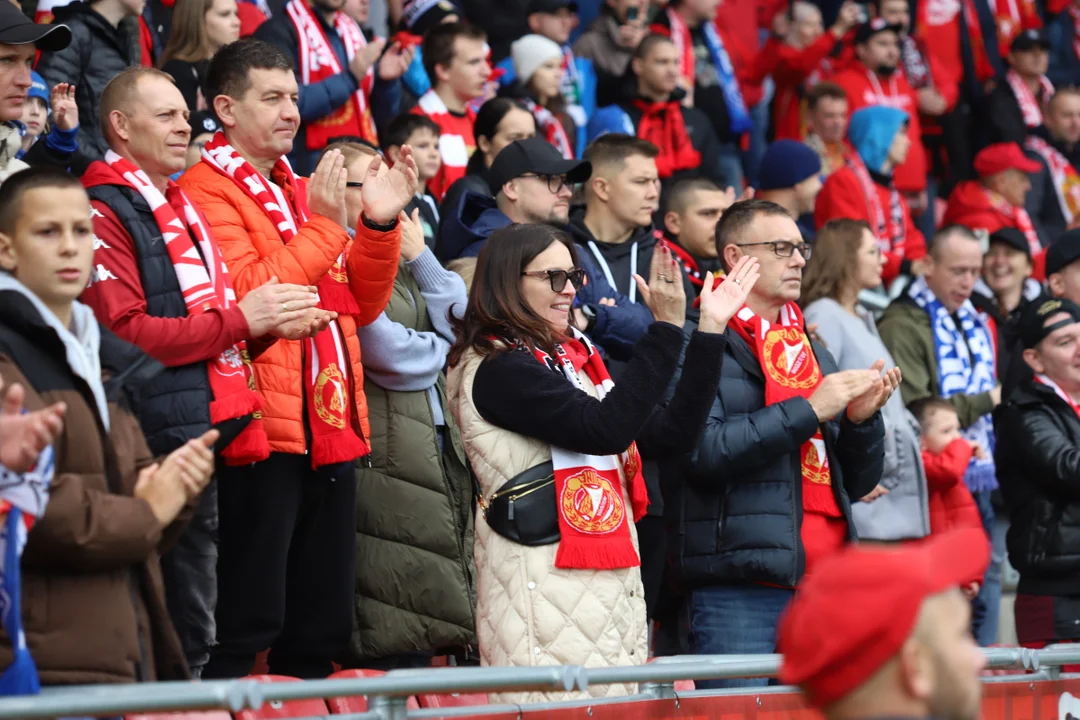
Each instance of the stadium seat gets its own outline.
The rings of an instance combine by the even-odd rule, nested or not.
[[[133,714],[124,716],[124,720],[232,720],[232,716],[226,710],[209,710],[207,711],[186,711],[157,713]]]
[[[358,696],[330,698],[326,701],[331,714],[339,715],[368,712],[368,703],[367,696]],[[360,669],[352,669],[336,672],[327,679],[348,679],[370,677],[379,677],[385,675],[384,671]],[[418,709],[420,706],[415,697],[408,697],[406,707],[411,710]]]
[[[268,720],[276,718],[302,718],[323,716],[327,714],[327,705],[321,698],[309,699],[267,702],[258,710],[243,710],[235,714],[235,720]],[[300,682],[298,678],[273,675],[252,675],[244,679],[265,683]]]
[[[430,694],[418,696],[420,708],[442,708],[483,706],[489,704],[487,693],[456,693],[454,694]]]

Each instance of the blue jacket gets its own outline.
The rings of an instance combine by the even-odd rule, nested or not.
[[[573,118],[577,126],[575,157],[581,157],[589,140],[587,131],[588,123],[593,116],[597,109],[596,93],[597,87],[597,76],[591,59],[573,56],[574,64],[578,79],[578,102],[584,113],[584,118]],[[500,88],[507,88],[514,84],[517,79],[512,59],[507,57],[496,66],[506,71],[500,81]]]
[[[595,322],[589,334],[591,339],[613,359],[628,361],[638,340],[644,335],[653,320],[652,314],[645,305],[634,303],[611,286],[585,251],[578,249],[578,266],[586,270],[587,282],[577,293],[575,307],[588,306],[595,314]],[[441,225],[439,256],[444,263],[462,257],[474,257],[478,255],[488,237],[497,230],[513,223],[497,206],[494,198],[466,190],[462,197],[457,212],[443,217]],[[615,300],[615,306],[601,305],[602,298]]]
[[[311,175],[321,148],[314,150],[307,150],[305,124],[327,116],[345,104],[358,89],[358,84],[348,68],[348,61],[344,46],[336,32],[323,24],[323,29],[344,72],[319,82],[304,86],[298,77],[301,124],[288,159],[297,175]],[[299,68],[299,45],[293,24],[285,12],[281,12],[258,27],[255,37],[278,47],[292,59],[295,67]],[[379,80],[376,71],[376,79],[372,91],[371,108],[376,126],[381,129],[399,114],[402,96],[400,80],[387,82]],[[314,13],[319,22],[324,23],[320,15]]]
[[[1080,60],[1077,56],[1073,46],[1074,34],[1074,24],[1070,12],[1062,12],[1050,22],[1047,28],[1047,36],[1051,44],[1049,70],[1046,74],[1055,87],[1066,87],[1080,85]]]

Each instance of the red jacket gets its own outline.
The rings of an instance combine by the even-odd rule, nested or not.
[[[770,38],[759,55],[753,80],[772,74],[776,89],[772,107],[775,138],[803,140],[806,134],[803,99],[804,89],[813,73],[821,67],[824,60],[830,56],[838,41],[831,31],[826,31],[817,41],[805,48],[795,48],[775,37]],[[816,80],[828,79],[823,76]]]
[[[860,63],[855,63],[850,67],[834,76],[832,80],[845,89],[849,104],[849,115],[865,107],[881,104],[874,84],[875,80],[891,106],[907,112],[909,116],[908,133],[911,144],[906,161],[895,169],[895,180],[898,190],[907,193],[918,193],[927,189],[927,163],[925,150],[922,144],[922,132],[919,120],[918,103],[915,91],[911,88],[902,72],[897,73],[887,81],[882,82]]]
[[[964,438],[957,438],[948,445],[940,455],[934,455],[924,450],[922,454],[927,480],[931,534],[936,535],[963,528],[983,528],[982,520],[971,493],[962,480],[973,453],[970,445]],[[964,584],[983,581],[981,577],[971,578]]]
[[[874,229],[878,219],[871,217],[871,208],[865,197],[862,185],[851,167],[844,166],[829,176],[817,198],[814,215],[815,225],[819,230],[828,220],[846,218],[866,221]],[[901,194],[906,239],[903,253],[885,252],[886,263],[883,272],[883,281],[887,285],[899,275],[903,259],[914,260],[924,257],[927,253],[925,238],[913,223],[906,201]],[[891,192],[875,183],[879,201],[885,213],[889,212]]]
[[[99,279],[84,291],[80,300],[92,308],[98,320],[121,338],[137,346],[166,366],[177,367],[214,358],[238,342],[249,339],[249,328],[242,310],[235,305],[227,310],[211,309],[204,313],[176,318],[154,317],[147,315],[147,303],[133,240],[111,208],[95,199],[91,202],[94,236],[94,266],[99,269]],[[91,164],[82,178],[83,185],[88,188],[100,185],[127,185],[107,163],[98,161]]]
[[[1010,227],[1024,230],[1019,226],[1016,210],[1027,213],[1023,208],[1016,209],[1010,214],[995,206],[984,187],[977,181],[966,181],[958,184],[948,198],[947,208],[942,221],[943,225],[962,225],[974,230],[984,229],[991,234],[1005,227]],[[1041,282],[1045,279],[1045,248],[1033,257],[1033,277]]]

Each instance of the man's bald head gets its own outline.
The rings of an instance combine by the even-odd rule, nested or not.
[[[101,96],[99,109],[102,132],[107,142],[111,145],[114,140],[112,124],[109,118],[115,110],[129,116],[133,113],[133,106],[137,101],[140,83],[145,78],[158,78],[175,86],[175,81],[169,74],[155,68],[139,66],[125,69],[115,76],[106,86]]]
[[[114,151],[143,170],[159,190],[163,190],[170,176],[184,169],[192,131],[188,122],[189,111],[186,102],[170,75],[151,68],[133,68],[121,72],[106,87],[101,98],[101,115],[103,134],[109,145]]]

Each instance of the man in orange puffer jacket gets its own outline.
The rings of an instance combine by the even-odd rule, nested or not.
[[[298,89],[291,62],[280,50],[258,40],[245,39],[220,49],[208,71],[208,89],[223,129],[204,148],[202,161],[182,176],[179,184],[207,217],[239,297],[275,277],[282,282],[316,287],[329,324],[302,341],[278,340],[252,363],[271,452],[270,459],[241,467],[219,467],[219,597],[216,616],[218,643],[203,673],[204,678],[238,677],[250,673],[257,653],[269,647],[270,672],[304,678],[324,677],[332,672],[332,662],[348,645],[352,626],[356,490],[353,462],[369,454],[367,414],[356,328],[376,320],[388,302],[397,272],[400,248],[399,213],[415,194],[417,181],[410,149],[404,147],[401,161],[389,171],[373,161],[362,188],[347,188],[342,155],[328,152],[308,182],[294,175],[286,159],[300,122],[296,101]],[[354,240],[347,233],[345,193],[362,193],[363,209]]]

